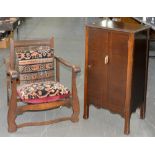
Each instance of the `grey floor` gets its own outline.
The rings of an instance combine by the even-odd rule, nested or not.
[[[74,136],[74,137],[81,136],[99,136],[103,137],[106,136],[110,137],[115,136],[124,136],[123,131],[124,119],[120,116],[116,114],[113,114],[106,110],[102,109],[99,110],[92,106],[90,108],[90,116],[88,120],[84,120],[82,117],[83,113],[83,101],[84,68],[84,58],[85,50],[84,41],[85,37],[84,32],[84,26],[87,19],[83,18],[28,18],[23,24],[20,28],[20,39],[43,38],[49,38],[52,34],[55,38],[55,53],[60,56],[66,59],[75,64],[79,64],[82,70],[80,74],[78,75],[77,80],[78,93],[80,101],[80,119],[78,123],[64,122],[47,126],[33,127],[27,127],[20,129],[15,133],[8,133],[7,128],[7,109],[8,111],[6,96],[6,85],[5,66],[2,59],[9,57],[9,49],[0,49],[0,137],[9,136],[11,137],[16,136],[26,137],[29,136],[46,136],[51,137],[55,136],[59,137]],[[129,136],[155,136],[155,86],[155,59],[150,59],[149,64],[149,72],[148,85],[147,102],[146,119],[144,120],[139,119],[139,111],[132,114],[131,121],[131,132]],[[30,112],[26,113],[18,118],[17,121],[18,122],[37,120],[46,120],[62,115],[71,115],[71,110],[67,108],[61,108],[50,111],[40,112]],[[70,82],[71,76],[70,71],[62,66],[61,72],[62,82],[70,88]],[[16,39],[16,33],[15,36]]]

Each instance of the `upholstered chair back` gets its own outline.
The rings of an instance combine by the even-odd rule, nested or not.
[[[15,46],[14,50],[15,58],[15,67],[17,71],[18,69],[20,83],[25,83],[23,84],[30,83],[44,81],[55,80],[54,60],[54,48],[47,44],[43,45],[37,44],[39,45],[29,45],[27,44],[22,46],[22,43],[21,46]]]
[[[32,82],[30,83],[42,80],[49,80],[53,79],[54,81],[54,60],[53,58],[54,52],[52,48],[51,50],[49,46],[30,46],[28,47],[19,47],[15,49],[16,55],[16,67],[19,73],[20,73],[19,77],[21,82],[27,83]]]

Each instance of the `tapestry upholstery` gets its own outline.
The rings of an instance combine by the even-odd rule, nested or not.
[[[31,46],[27,47],[19,47],[15,49],[16,57],[16,69],[18,70],[19,74],[19,78],[22,84],[23,83],[29,83],[43,81],[54,80],[54,57],[53,59],[54,54],[54,50],[52,48],[51,50],[49,46]]]
[[[47,81],[43,82],[40,82],[28,84],[23,84],[25,85],[18,86],[17,91],[18,94],[22,101],[25,102],[34,104],[38,103],[42,103],[54,101],[69,97],[70,96],[70,92],[68,88],[67,88],[63,85],[58,82],[52,81]]]
[[[34,104],[41,103],[45,103],[54,101],[69,97],[70,93],[69,89],[64,86],[58,82],[55,82],[54,79],[55,74],[54,73],[54,51],[52,48],[51,50],[49,46],[31,46],[27,47],[19,47],[15,49],[16,57],[16,69],[18,70],[20,83],[17,88],[17,92],[22,101],[25,102]]]

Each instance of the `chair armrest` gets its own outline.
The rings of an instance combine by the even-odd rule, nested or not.
[[[60,57],[55,56],[55,59],[66,66],[73,69],[74,72],[77,73],[81,71],[80,67],[76,65],[74,65]]]
[[[11,78],[12,79],[18,79],[18,75],[19,75],[17,71],[15,70],[13,70],[9,69],[7,73],[7,76],[8,74]]]

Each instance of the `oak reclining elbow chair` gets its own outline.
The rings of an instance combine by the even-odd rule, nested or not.
[[[54,53],[54,37],[48,40],[23,40],[17,41],[11,40],[10,45],[10,57],[9,68],[7,74],[11,82],[10,83],[11,93],[10,98],[8,94],[8,107],[9,105],[8,114],[8,132],[15,132],[19,128],[27,126],[47,125],[50,124],[62,121],[70,120],[73,122],[77,122],[79,119],[79,101],[77,93],[76,82],[76,76],[79,71],[80,73],[80,67],[73,65],[61,58],[56,56]],[[35,111],[46,110],[56,108],[62,106],[66,106],[68,105],[72,106],[73,112],[71,116],[58,118],[54,120],[45,121],[39,122],[29,122],[20,124],[16,124],[16,117],[21,114],[27,111]],[[60,74],[59,76],[60,68],[60,63],[68,67],[72,70],[72,90],[70,90],[60,83]],[[24,102],[25,104],[19,106],[17,102]],[[9,88],[9,81],[8,84],[8,90]]]

